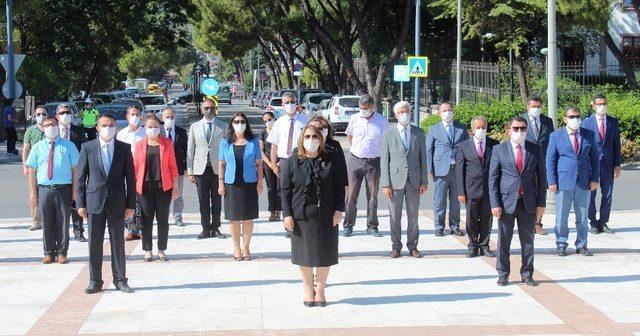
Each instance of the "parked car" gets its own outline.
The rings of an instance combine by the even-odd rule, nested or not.
[[[329,93],[307,93],[301,102],[302,107],[304,108],[303,112],[310,118],[315,116],[320,102],[327,99],[332,99],[333,95]]]
[[[147,113],[147,108],[143,102],[141,100],[137,99],[124,99],[126,100],[122,100],[114,102],[114,103],[123,104],[127,106],[134,106],[140,110],[143,115],[146,111]]]
[[[270,99],[270,101],[265,109],[265,112],[271,112],[275,114],[276,119],[281,117],[283,115],[284,111],[283,107],[282,106],[282,97],[275,97]]]
[[[146,95],[140,95],[139,97],[140,101],[144,104],[146,113],[155,113],[157,116],[163,110],[168,107],[167,101],[166,97],[162,94],[148,94]]]
[[[129,105],[118,102],[113,103],[97,105],[96,107],[101,115],[102,114],[108,113],[112,115],[116,118],[116,127],[118,131],[128,126],[128,122],[126,118],[126,112]]]
[[[134,96],[142,93],[140,89],[136,87],[127,87],[124,91],[128,93],[131,98],[136,97]]]
[[[227,104],[231,105],[232,103],[231,91],[231,87],[227,85],[221,85],[218,92],[216,96],[218,100],[218,104],[226,103]]]
[[[282,97],[286,92],[290,92],[297,96],[297,93],[295,89],[281,89],[276,92],[276,94],[278,97]]]
[[[331,101],[331,99],[324,99],[318,104],[317,109],[315,113],[315,116],[324,116],[325,114],[325,110],[327,110]]]
[[[295,91],[298,102],[302,102],[304,98],[307,94],[314,93],[324,93],[326,92],[322,89],[308,88],[302,88]]]
[[[115,94],[111,92],[97,92],[89,95],[89,98],[93,98],[92,99],[96,98],[101,99],[104,104],[108,104],[115,100],[117,100],[117,98]]]
[[[360,96],[354,95],[347,95],[345,96],[339,96],[333,97],[329,103],[328,108],[323,111],[323,115],[330,123],[334,131],[345,131],[351,116],[359,112],[359,102]]]
[[[185,91],[175,95],[166,103],[169,105],[185,104],[193,101],[193,95],[191,91]]]
[[[79,99],[74,99],[70,102],[73,103],[75,105],[78,110],[79,111],[83,111],[86,99],[87,98],[77,98]],[[105,103],[99,98],[97,98],[93,97],[95,98],[90,98],[93,102],[93,106]]]
[[[81,123],[80,115],[79,110],[76,105],[72,102],[64,102],[58,101],[54,102],[48,102],[43,105],[47,110],[48,115],[55,118],[57,107],[62,104],[68,104],[72,112],[73,119],[72,120],[72,124],[76,125],[80,125]],[[35,115],[32,115],[30,123],[35,123]]]
[[[271,98],[276,97],[282,97],[277,95],[278,92],[276,91],[268,91],[262,98],[259,103],[259,107],[262,108],[266,108],[266,107],[269,103]]]

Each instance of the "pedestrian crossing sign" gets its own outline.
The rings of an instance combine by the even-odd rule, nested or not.
[[[418,56],[409,56],[408,59],[409,77],[428,77],[428,66],[429,62],[428,57]]]

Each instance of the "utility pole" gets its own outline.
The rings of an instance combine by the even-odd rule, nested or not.
[[[9,93],[7,98],[15,99],[15,74],[14,67],[15,69],[14,56],[13,31],[13,0],[6,0],[6,13],[7,45],[7,67],[6,71],[8,87],[9,87],[8,93]]]
[[[548,55],[547,78],[548,112],[548,116],[553,120],[554,128],[557,127],[558,118],[557,109],[557,93],[556,78],[557,74],[556,49],[557,42],[556,38],[556,7],[555,0],[548,0],[548,47]]]
[[[456,59],[456,71],[455,104],[458,105],[460,104],[461,97],[461,59],[462,39],[462,35],[461,31],[462,27],[462,0],[457,0],[457,36]]]
[[[414,31],[415,39],[415,56],[420,56],[420,39],[421,23],[420,19],[421,9],[420,11],[421,4],[421,0],[416,0],[415,5],[415,33]],[[416,77],[414,80],[414,100],[415,98],[414,107],[414,124],[419,127],[420,120],[420,78]]]

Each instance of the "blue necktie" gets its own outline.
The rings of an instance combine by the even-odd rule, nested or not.
[[[112,159],[111,156],[111,152],[109,147],[106,143],[103,147],[103,149],[104,159],[103,157],[104,163],[105,173],[108,174],[109,174]]]
[[[402,134],[402,139],[405,151],[408,151],[408,126],[404,128]]]
[[[451,144],[453,144],[454,140],[454,136],[452,123],[447,126],[448,130],[448,134],[449,138]]]

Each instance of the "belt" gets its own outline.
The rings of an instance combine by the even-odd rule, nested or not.
[[[67,188],[73,186],[70,184],[57,184],[55,185],[38,185],[40,189],[41,188],[50,189],[55,190]]]
[[[365,161],[369,161],[380,160],[380,157],[372,158],[361,158],[353,154],[351,154],[351,156],[359,160]]]

